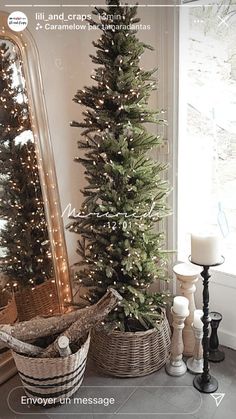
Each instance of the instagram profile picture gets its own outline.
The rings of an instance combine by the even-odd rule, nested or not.
[[[23,31],[27,26],[28,24],[28,19],[24,12],[16,11],[14,12],[12,12],[8,17],[8,25],[11,30],[17,32]]]

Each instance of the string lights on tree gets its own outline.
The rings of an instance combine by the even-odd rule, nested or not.
[[[97,66],[92,75],[93,85],[77,91],[73,101],[87,108],[83,113],[83,122],[74,121],[70,124],[83,130],[77,146],[85,153],[75,160],[84,166],[87,185],[83,190],[84,200],[80,213],[89,215],[83,218],[74,216],[68,226],[69,230],[80,235],[77,250],[80,256],[78,277],[89,290],[89,301],[96,302],[111,285],[124,297],[118,308],[109,315],[109,323],[120,330],[132,330],[132,319],[136,321],[141,329],[153,327],[161,317],[161,308],[166,297],[162,294],[149,294],[149,286],[157,279],[161,280],[166,279],[166,255],[164,251],[164,234],[153,229],[155,223],[159,224],[168,213],[166,202],[168,187],[162,175],[167,165],[152,160],[147,153],[161,144],[160,136],[148,132],[146,123],[164,125],[162,111],[153,111],[149,109],[148,102],[151,92],[156,89],[156,70],[145,70],[140,67],[140,58],[145,51],[154,49],[137,39],[135,26],[140,20],[136,17],[137,7],[120,6],[119,0],[108,0],[108,8],[96,7],[94,12],[95,18],[90,20],[90,24],[98,26],[102,31],[102,36],[93,44],[96,49],[96,55],[89,55]],[[98,17],[103,17],[102,24]]]
[[[22,287],[29,287],[33,290],[35,286],[53,277],[53,267],[51,253],[39,176],[36,152],[31,130],[27,96],[26,97],[24,82],[16,56],[6,42],[1,42],[0,47],[0,191],[0,216],[2,224],[1,229],[0,245],[3,253],[0,267],[1,271],[7,274],[9,278],[9,286],[13,286],[15,290]]]

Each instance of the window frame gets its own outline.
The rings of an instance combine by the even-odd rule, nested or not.
[[[181,86],[183,86],[182,82],[183,78],[181,72],[181,52],[183,44],[186,40],[183,39],[182,20],[181,9],[184,8],[198,6],[203,6],[210,3],[209,2],[198,0],[182,0],[179,8],[179,12],[178,16],[179,20],[178,25],[179,29],[178,38],[178,56],[177,65],[178,69],[176,73],[176,77],[178,77],[178,89],[176,92],[177,97],[177,101],[178,113],[177,111],[178,116],[177,129],[178,133],[176,137],[176,144],[174,148],[177,153],[174,155],[172,157],[173,166],[178,168],[179,166],[180,137],[182,124],[180,111],[183,100],[182,94],[180,92]],[[224,270],[224,264],[216,268],[212,269],[211,268],[212,276],[211,282],[215,284],[224,286],[228,288],[236,289],[236,274]],[[179,179],[177,179],[177,184],[175,185],[176,191],[175,195],[176,199],[175,207],[177,207],[174,230],[176,235],[177,246],[178,248],[179,228],[179,218],[180,208],[181,204],[179,198]],[[183,260],[179,260],[180,263]],[[178,255],[177,258],[178,261]]]

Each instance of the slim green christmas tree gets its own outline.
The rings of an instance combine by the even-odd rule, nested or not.
[[[85,167],[85,176],[88,184],[82,192],[85,198],[80,213],[73,216],[68,228],[82,237],[78,242],[78,252],[83,259],[78,263],[81,267],[77,278],[88,287],[88,299],[92,302],[97,301],[110,286],[116,288],[124,298],[122,304],[109,315],[109,323],[121,330],[134,330],[153,327],[161,316],[161,307],[165,298],[163,294],[148,294],[149,287],[155,280],[166,279],[166,257],[163,249],[164,241],[164,234],[153,230],[154,224],[159,222],[167,215],[166,198],[168,187],[161,174],[166,167],[163,163],[154,162],[146,153],[161,143],[160,136],[149,133],[145,123],[163,124],[162,113],[148,109],[148,102],[151,92],[156,89],[155,70],[145,71],[140,66],[140,58],[146,49],[154,49],[138,40],[136,26],[139,20],[136,16],[137,7],[121,6],[119,0],[109,0],[107,8],[97,8],[94,12],[98,21],[91,20],[89,24],[98,26],[102,31],[102,35],[93,45],[97,48],[96,55],[91,55],[93,63],[98,65],[92,76],[94,84],[77,92],[73,100],[86,107],[83,122],[71,122],[72,127],[83,127],[82,138],[78,143],[78,148],[85,151],[84,156],[75,159]]]
[[[5,42],[1,42],[0,45],[0,144],[11,144],[14,139],[23,132],[30,129],[30,122],[28,108],[24,100],[26,99],[24,93],[24,86],[14,84],[14,67],[16,63],[16,57]]]
[[[1,43],[0,48],[0,163],[0,218],[2,223],[0,237],[0,241],[2,262],[0,267],[1,271],[8,275],[10,282],[20,287],[32,287],[53,276],[53,269],[48,234],[41,189],[35,147],[32,137],[27,99],[23,85],[16,85],[14,78],[16,74],[16,58],[6,43]]]

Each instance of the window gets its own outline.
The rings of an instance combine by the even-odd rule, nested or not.
[[[197,1],[180,7],[180,43],[179,118],[178,207],[178,246],[179,252],[178,259],[185,260],[190,248],[190,232],[208,224],[221,234],[224,245],[225,264],[219,268],[224,271],[236,275],[236,260],[235,256],[236,238],[236,5],[228,5],[222,1],[218,4],[203,6]]]

